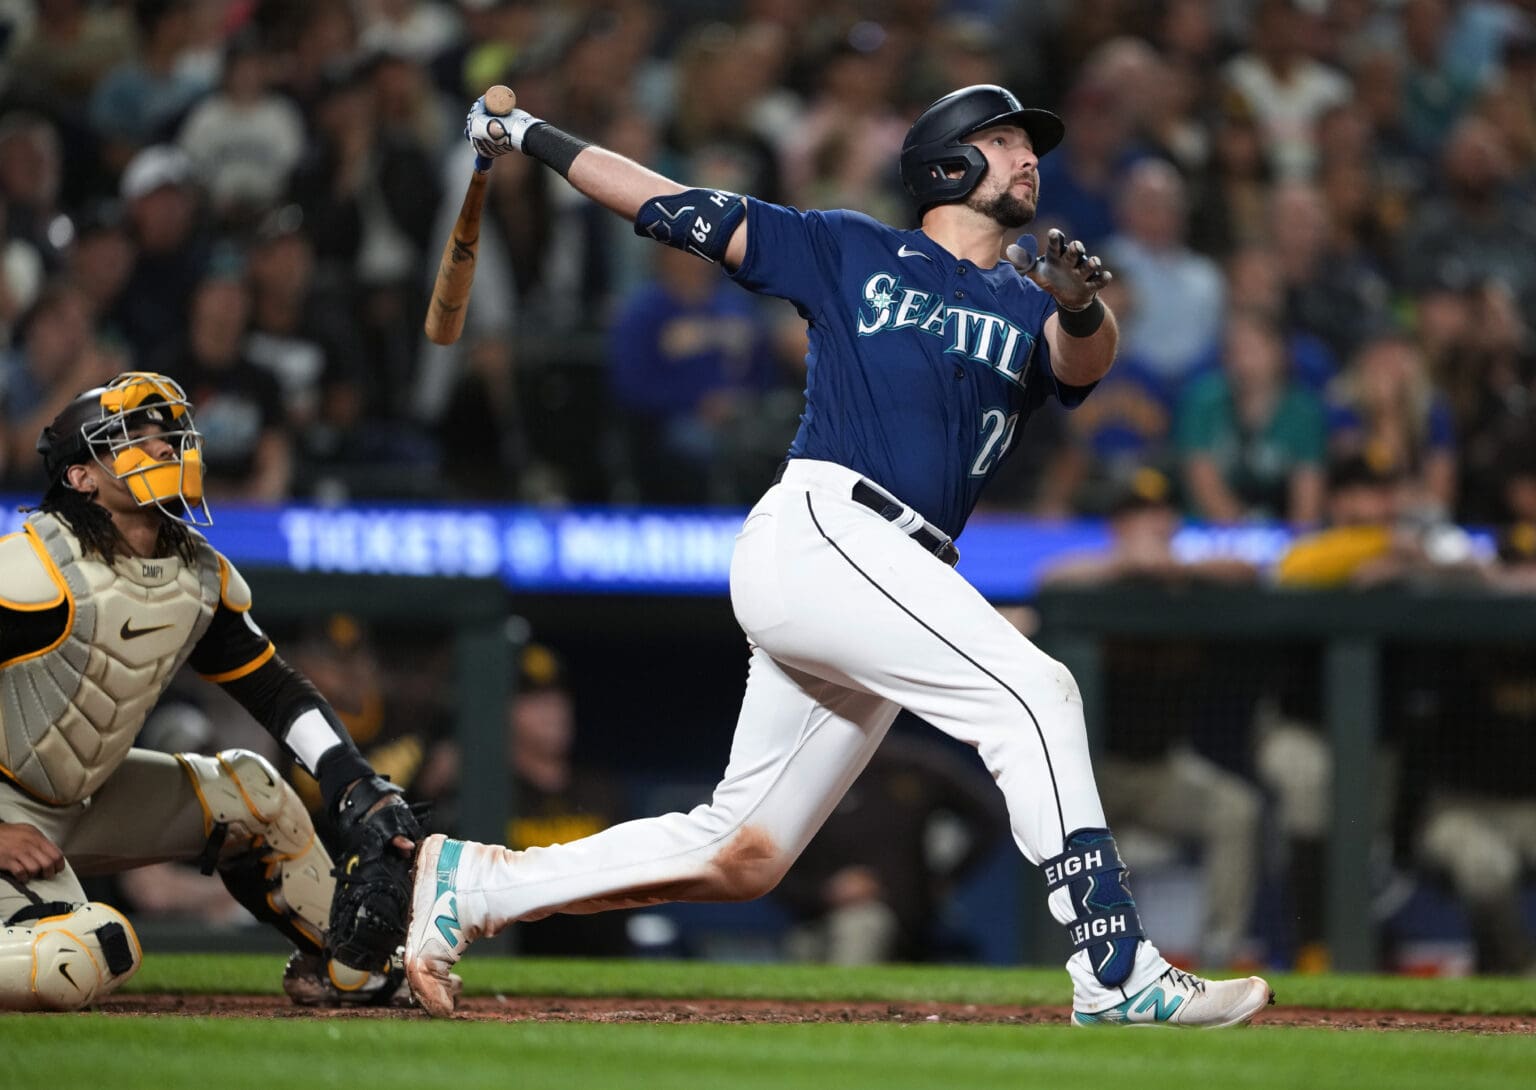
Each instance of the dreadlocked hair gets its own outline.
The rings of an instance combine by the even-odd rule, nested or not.
[[[52,514],[64,520],[75,534],[85,555],[96,554],[108,565],[129,552],[127,543],[107,510],[88,495],[60,481],[53,484],[37,506],[20,508],[23,512],[40,511]],[[156,555],[175,555],[189,565],[196,562],[196,542],[187,527],[171,518],[162,518],[156,542]]]

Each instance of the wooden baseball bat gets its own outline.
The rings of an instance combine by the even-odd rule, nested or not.
[[[426,336],[437,345],[448,345],[457,341],[462,331],[474,276],[487,174],[476,171],[471,176],[454,228],[445,243],[424,324]],[[507,116],[517,104],[514,92],[504,85],[495,85],[484,94],[486,112],[494,116]]]

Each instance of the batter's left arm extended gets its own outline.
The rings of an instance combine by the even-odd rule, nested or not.
[[[633,222],[645,203],[655,198],[673,196],[690,188],[613,151],[585,143],[518,108],[494,127],[481,99],[475,103],[467,120],[466,135],[481,157],[494,157],[517,150],[536,158],[563,174],[572,186],[588,198]],[[721,259],[728,270],[738,268],[746,256],[747,226],[743,217],[725,245]]]

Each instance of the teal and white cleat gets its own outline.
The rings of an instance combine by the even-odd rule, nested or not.
[[[1258,977],[1221,981],[1208,980],[1171,967],[1154,982],[1116,1006],[1094,1013],[1074,1011],[1071,1022],[1077,1026],[1171,1026],[1187,1028],[1223,1028],[1244,1024],[1266,1006],[1274,1002],[1274,993],[1266,981]]]
[[[456,977],[450,970],[464,953],[472,937],[460,922],[459,899],[455,884],[459,859],[465,843],[435,834],[425,838],[418,851],[413,870],[413,885],[403,958],[406,977],[417,1004],[435,1017],[451,1016],[457,998]]]

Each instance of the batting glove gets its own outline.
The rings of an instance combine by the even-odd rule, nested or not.
[[[513,151],[522,149],[523,137],[530,128],[542,121],[519,108],[504,116],[491,115],[486,111],[483,97],[476,100],[466,117],[465,137],[476,152],[475,170],[482,173],[489,170],[494,159]]]
[[[1061,230],[1053,228],[1048,232],[1046,252],[1037,257],[1035,239],[1029,235],[1022,236],[1017,243],[1007,247],[1006,256],[1018,269],[1055,298],[1059,307],[1066,310],[1081,310],[1091,305],[1098,292],[1113,280],[1113,276],[1097,256],[1089,256],[1082,242],[1075,240],[1069,242]]]

